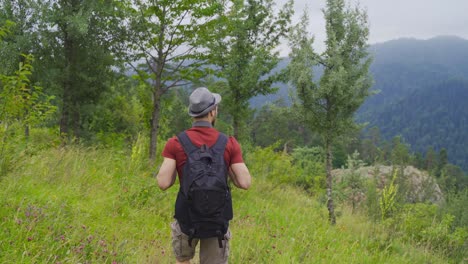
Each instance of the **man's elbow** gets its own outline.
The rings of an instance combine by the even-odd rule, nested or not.
[[[163,180],[158,177],[157,180],[159,188],[163,191],[167,190],[168,188],[172,186],[173,185],[169,182]]]
[[[171,185],[163,184],[158,184],[159,188],[163,191],[167,190],[170,186]]]
[[[239,188],[244,190],[248,190],[250,187],[250,183],[248,184],[239,184]]]
[[[236,187],[246,190],[250,188],[251,184],[251,177],[250,173],[248,169],[244,163],[237,163],[230,166],[229,170],[230,174],[233,179],[235,183]]]
[[[241,189],[248,190],[250,188],[251,184],[251,179],[244,179],[246,180],[239,181],[238,185],[239,184],[238,188],[239,187]]]

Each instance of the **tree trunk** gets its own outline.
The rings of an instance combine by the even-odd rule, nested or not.
[[[69,30],[68,25],[64,25],[62,29],[64,36],[64,50],[65,64],[64,73],[65,77],[63,83],[62,105],[62,109],[60,121],[60,134],[63,135],[69,136],[70,128],[70,116],[72,112],[72,83],[72,74],[73,54],[74,44],[69,32],[67,31]]]
[[[23,96],[23,99],[26,100],[27,104],[29,105],[29,103],[31,102],[27,101],[31,99],[31,97],[33,86],[29,84],[28,90],[26,93],[28,94]],[[28,139],[30,135],[30,128],[28,124],[26,122],[24,129],[24,134],[26,139]],[[20,55],[19,58],[20,63],[23,64],[24,64],[26,60],[24,56]],[[27,109],[26,108],[24,116],[27,117],[29,113],[29,110]],[[27,54],[30,52],[26,51],[25,51],[21,53],[23,54]],[[21,34],[22,35],[25,33],[21,31],[20,35]]]
[[[333,181],[331,172],[332,170],[332,156],[331,145],[331,141],[328,137],[325,142],[326,152],[326,182],[327,202],[327,206],[329,213],[329,220],[332,225],[336,225],[336,219],[334,210],[334,206],[332,194],[332,185]]]
[[[62,107],[62,108],[60,120],[60,135],[67,135],[68,137],[69,131],[70,118],[71,98],[70,92],[71,88],[71,82],[70,77],[69,70],[66,69],[66,75],[65,80],[63,84]],[[67,64],[66,68],[70,67],[69,63],[68,58],[66,58],[67,62]],[[65,42],[65,47],[68,47],[67,42]]]
[[[157,90],[153,92],[153,106],[151,122],[150,144],[149,152],[150,156],[150,164],[152,165],[155,163],[156,159],[157,143],[157,139],[159,128],[160,112],[161,98],[160,89]]]
[[[69,125],[68,127],[69,121],[69,103],[70,105],[68,98],[68,89],[66,85],[64,87],[64,93],[62,101],[62,109],[60,121],[60,135],[63,136],[68,135],[69,133]]]
[[[77,88],[76,80],[74,77],[78,74],[77,67],[77,49],[79,45],[75,39],[68,23],[66,23],[59,25],[64,35],[63,41],[65,65],[64,72],[65,77],[63,83],[62,111],[60,121],[60,133],[65,135],[70,136],[70,132],[77,132],[79,124],[77,124],[79,121],[79,114],[78,110],[75,106],[77,100],[74,92]],[[79,12],[80,5],[80,1],[74,0],[66,1],[61,3],[64,9],[70,8],[71,15],[74,15]]]
[[[239,139],[239,125],[240,127],[239,119],[237,115],[233,115],[233,125],[234,139],[235,137],[238,141]]]
[[[75,102],[78,100],[76,98],[72,98],[73,102],[72,101],[73,109],[71,119],[71,126],[73,131],[73,135],[77,137],[78,138],[82,136],[81,131],[81,113],[79,103]]]
[[[153,65],[149,65],[152,71],[155,75],[152,98],[153,100],[153,107],[151,119],[150,145],[149,148],[150,164],[151,166],[155,164],[156,160],[157,142],[157,138],[159,130],[160,113],[161,103],[161,98],[164,92],[162,79],[163,77],[163,66],[165,62],[165,56],[163,52],[163,45],[164,33],[165,27],[163,26],[160,32],[160,36],[158,44],[157,58],[152,61]]]

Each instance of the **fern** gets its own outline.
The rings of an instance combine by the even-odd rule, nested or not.
[[[394,210],[396,206],[396,195],[398,191],[398,187],[395,183],[396,178],[398,169],[396,169],[393,173],[392,179],[389,185],[385,187],[382,191],[382,195],[380,199],[380,205],[382,220],[384,220],[391,215],[391,214]]]

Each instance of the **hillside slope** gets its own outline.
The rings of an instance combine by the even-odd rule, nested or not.
[[[0,210],[0,263],[174,263],[171,250],[169,224],[172,220],[174,202],[177,192],[177,186],[163,193],[156,186],[151,170],[138,162],[137,153],[130,154],[123,151],[73,147],[62,149],[51,149],[34,156],[23,159],[14,172],[0,179],[0,199],[2,203]],[[299,189],[286,184],[278,184],[268,179],[276,179],[285,172],[287,159],[269,159],[262,154],[261,159],[249,159],[252,172],[255,176],[252,188],[248,191],[233,190],[235,217],[231,226],[233,236],[230,261],[234,263],[436,263],[447,263],[447,259],[425,249],[396,239],[392,239],[383,226],[370,222],[360,215],[341,209],[337,226],[328,226],[326,207]]]

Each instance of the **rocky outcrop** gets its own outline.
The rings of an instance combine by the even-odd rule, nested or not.
[[[395,184],[397,184],[400,194],[404,195],[407,202],[425,202],[438,203],[443,200],[443,194],[439,186],[433,177],[430,176],[426,171],[422,171],[412,166],[401,167],[399,166],[387,166],[379,165],[377,166],[365,166],[354,170],[348,169],[334,169],[332,172],[336,181],[340,182],[353,173],[355,173],[366,179],[372,179],[376,181],[377,188],[382,189],[388,184],[389,184],[392,179],[395,169],[397,170],[395,177]]]

